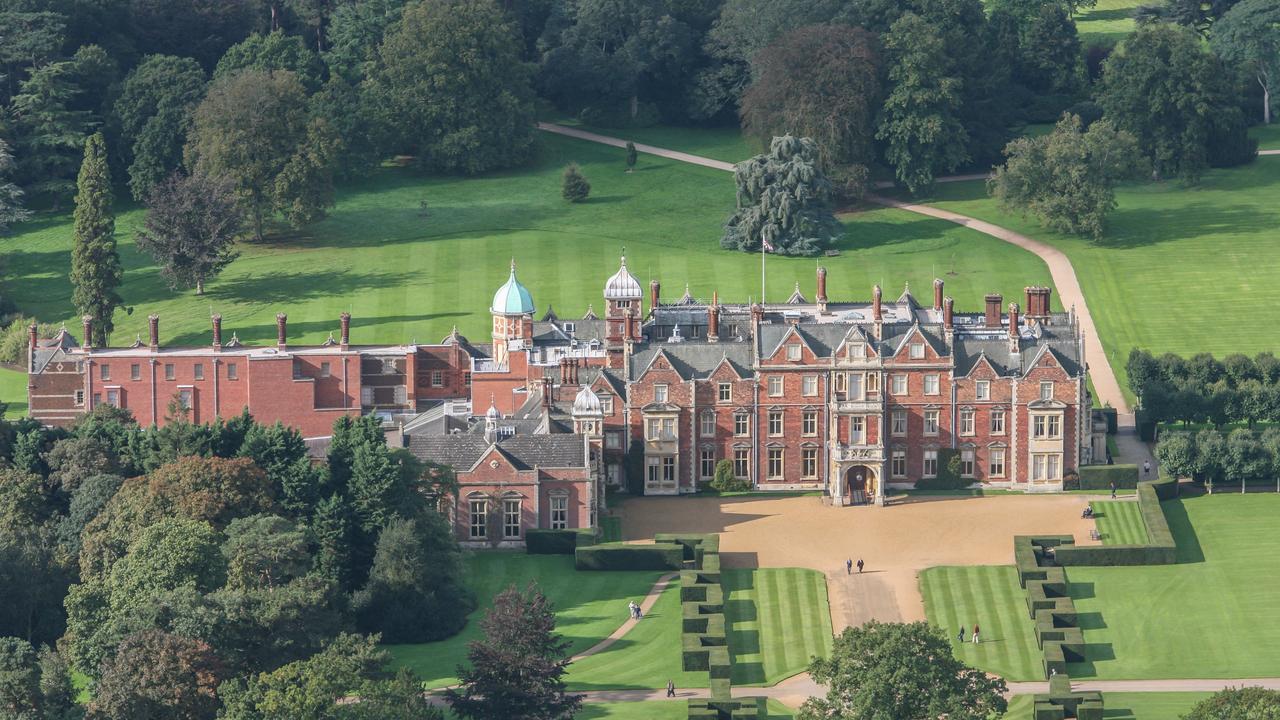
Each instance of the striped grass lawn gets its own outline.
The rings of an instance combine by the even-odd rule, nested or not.
[[[1125,502],[1100,500],[1091,502],[1095,514],[1097,529],[1104,545],[1124,545],[1145,544],[1148,540],[1147,530],[1137,502]]]
[[[1023,590],[1019,587],[1016,571],[1012,566],[938,566],[921,571],[919,578],[927,617],[930,623],[942,629],[951,639],[957,658],[970,665],[1002,676],[1009,680],[1043,680],[1042,654],[1034,639],[1034,626],[1027,613]],[[980,644],[974,645],[969,640],[974,624],[981,626]],[[965,642],[959,643],[956,636],[963,628]]]
[[[529,555],[511,552],[480,552],[467,555],[468,581],[478,600],[479,608],[471,614],[463,631],[454,637],[438,642],[384,646],[391,654],[394,667],[406,666],[414,670],[428,689],[456,683],[456,666],[466,663],[467,643],[482,636],[480,624],[484,611],[491,607],[493,597],[511,585],[523,590],[534,580],[556,608],[557,632],[570,641],[570,654],[579,652],[602,640],[626,620],[628,600],[640,601],[661,574],[654,572],[581,572],[574,570],[572,556]],[[669,652],[679,660],[678,616],[677,631]]]
[[[818,571],[795,568],[725,570],[721,576],[725,592],[728,639],[733,665],[733,683],[740,685],[762,684],[770,685],[804,671],[814,656],[827,657],[831,650],[833,637],[825,576]]]
[[[1195,704],[1210,696],[1210,693],[1105,693],[1103,697],[1105,718],[1109,720],[1172,720],[1180,717],[1191,710]],[[1033,697],[1028,695],[1012,697],[1004,720],[1032,720]]]

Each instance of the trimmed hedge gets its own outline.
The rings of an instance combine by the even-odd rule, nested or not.
[[[1095,408],[1095,411],[1100,413],[1106,421],[1107,427],[1107,434],[1112,435],[1116,434],[1118,430],[1118,414],[1116,408],[1107,406],[1109,407]]]
[[[531,529],[526,531],[526,553],[531,554],[560,554],[565,555],[574,554],[577,547],[594,545],[596,540],[594,531],[590,529],[562,529],[558,530],[542,529]]]
[[[671,543],[657,543],[650,545],[639,545],[616,543],[608,543],[576,548],[575,553],[575,567],[580,570],[677,570],[684,566],[684,549],[679,545]]]
[[[1132,489],[1136,487],[1138,482],[1138,466],[1134,464],[1118,464],[1114,465],[1087,465],[1079,467],[1078,472],[1081,490],[1109,490],[1113,481],[1117,488]]]
[[[1056,549],[1056,564],[1063,566],[1121,566],[1175,564],[1177,560],[1177,547],[1161,505],[1162,493],[1169,498],[1177,491],[1176,483],[1164,481],[1159,483],[1143,482],[1137,484],[1139,509],[1147,528],[1149,543],[1141,545],[1106,545],[1082,547],[1064,545]]]

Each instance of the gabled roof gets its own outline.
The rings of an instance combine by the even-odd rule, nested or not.
[[[790,304],[794,305],[801,304],[805,305],[809,304],[807,300],[801,292],[798,281],[796,283],[793,292],[786,302],[786,304]]]
[[[750,346],[743,343],[723,342],[717,343],[695,342],[685,342],[676,344],[652,344],[633,355],[631,382],[641,378],[660,354],[666,357],[672,368],[682,379],[704,379],[714,373],[726,361],[740,377],[748,377],[751,373],[752,359]]]
[[[409,450],[420,459],[450,466],[457,472],[469,471],[494,447],[510,460],[516,470],[528,470],[535,467],[552,468],[584,468],[588,466],[587,448],[582,435],[569,433],[538,435],[517,435],[499,440],[491,446],[482,436],[473,434],[427,435],[410,436]]]

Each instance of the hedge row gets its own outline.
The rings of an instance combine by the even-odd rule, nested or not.
[[[1161,498],[1175,495],[1177,488],[1176,482],[1166,480],[1157,482],[1142,482],[1138,484],[1137,491],[1140,512],[1148,530],[1148,543],[1139,545],[1104,545],[1081,547],[1071,545],[1058,548],[1055,554],[1055,563],[1064,566],[1118,566],[1175,564],[1176,560],[1176,544],[1161,505]]]
[[[1113,481],[1118,489],[1132,489],[1136,487],[1138,482],[1138,466],[1133,464],[1116,464],[1114,465],[1088,465],[1079,467],[1078,472],[1080,485],[1080,489],[1089,490],[1109,490]]]
[[[1102,696],[1100,692],[1072,692],[1070,686],[1070,679],[1065,675],[1060,674],[1050,678],[1050,692],[1046,695],[1039,694],[1034,696],[1033,713],[1034,720],[1062,720],[1066,718],[1077,718],[1077,720],[1101,720],[1104,716]]]
[[[597,536],[594,529],[587,529],[531,529],[526,531],[526,553],[531,554],[559,554],[566,555],[575,554],[576,548],[594,545],[597,541]]]
[[[596,545],[576,547],[575,553],[575,565],[578,570],[680,570],[684,565],[684,547],[673,543],[657,543],[649,545],[642,545],[618,543],[606,543]]]
[[[1021,586],[1027,590],[1027,615],[1034,621],[1037,643],[1044,653],[1043,666],[1046,677],[1065,676],[1067,663],[1083,661],[1085,646],[1082,631],[1078,626],[1076,609],[1067,591],[1067,584],[1063,568],[1055,564],[1053,556],[1073,546],[1074,538],[1070,536],[1016,536],[1015,541],[1015,561]]]

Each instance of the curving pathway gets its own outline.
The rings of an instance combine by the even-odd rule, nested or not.
[[[604,639],[595,645],[571,657],[569,661],[571,663],[599,653],[605,651],[632,630],[640,620],[633,618],[628,618],[621,626]],[[642,616],[647,615],[662,593],[666,590],[670,583],[679,577],[679,573],[670,573],[660,577],[651,588],[640,604]]]

